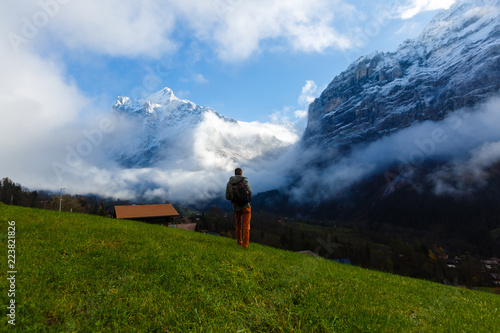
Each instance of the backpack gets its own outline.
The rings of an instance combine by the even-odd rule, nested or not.
[[[243,183],[243,179],[236,185],[232,185],[233,191],[233,197],[231,201],[233,203],[234,203],[239,206],[243,206],[250,202],[251,200],[251,196],[247,191]]]

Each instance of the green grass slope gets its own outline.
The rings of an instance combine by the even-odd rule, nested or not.
[[[1,205],[0,210],[2,265],[0,273],[0,299],[2,310],[0,329],[24,332],[275,332],[492,332],[500,330],[500,296],[461,289],[344,265],[321,259],[253,244],[248,251],[238,247],[235,240],[132,221],[116,220],[87,215],[30,209]],[[8,221],[16,221],[16,326],[9,325],[5,310],[8,303],[7,259]]]

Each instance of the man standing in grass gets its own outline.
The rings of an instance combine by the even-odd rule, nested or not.
[[[251,211],[250,198],[252,194],[252,191],[247,178],[242,176],[243,173],[241,168],[235,168],[235,176],[231,176],[227,184],[225,197],[233,203],[233,207],[236,223],[236,236],[238,244],[248,250],[249,241],[250,227]]]

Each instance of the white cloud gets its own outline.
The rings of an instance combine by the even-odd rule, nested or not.
[[[193,82],[199,84],[208,84],[209,82],[209,80],[199,73],[197,74],[194,73],[190,75],[192,76],[186,77],[181,77],[179,80],[182,82],[188,83]]]
[[[274,111],[269,117],[272,123],[276,124],[280,124],[290,128],[294,128],[294,120],[290,118],[292,117],[289,115],[293,114],[293,108],[288,106],[280,110]]]
[[[197,74],[194,76],[194,80],[196,83],[203,84],[208,84],[209,82],[209,80],[205,78],[202,74]]]
[[[60,10],[60,14],[54,18],[54,23],[51,27],[51,33],[56,36],[71,49],[77,49],[90,50],[95,53],[116,56],[135,56],[142,55],[156,57],[176,50],[176,44],[170,36],[175,27],[176,19],[175,15],[162,1],[148,0],[139,2],[131,0],[109,0],[107,1],[71,1]]]
[[[154,0],[148,0],[139,2],[131,0],[85,1],[53,0],[43,0],[36,2],[1,2],[2,11],[9,13],[12,32],[22,37],[28,37],[29,44],[36,44],[41,48],[46,47],[51,48],[54,41],[61,42],[69,49],[83,51],[90,51],[97,54],[105,54],[115,56],[136,56],[140,55],[154,57],[176,50],[177,45],[170,37],[175,27],[176,17],[174,13],[165,2]]]
[[[449,9],[457,0],[411,0],[409,4],[399,7],[397,11],[400,18],[405,20],[413,17],[422,12],[440,9]]]
[[[336,15],[344,17],[354,12],[354,7],[342,1],[310,0],[296,0],[292,1],[266,0],[245,1],[241,0],[231,1],[218,0],[214,2],[203,2],[192,0],[187,0],[175,3],[177,8],[199,39],[211,44],[215,43],[215,50],[220,58],[229,61],[236,61],[243,60],[263,50],[266,41],[273,40],[275,44],[271,47],[276,48],[276,43],[284,45],[294,50],[302,52],[321,52],[329,48],[345,49],[351,46],[349,38],[336,30],[334,26]]]
[[[229,61],[240,61],[258,53],[267,47],[266,41],[274,41],[269,50],[276,49],[277,45],[284,46],[284,50],[293,50],[301,52],[321,52],[330,48],[344,50],[352,46],[349,36],[340,32],[335,27],[336,20],[354,17],[355,7],[343,1],[307,0],[282,1],[278,0],[232,1],[219,0],[211,1],[189,0],[180,1],[172,0],[147,0],[139,2],[133,0],[83,1],[53,0],[43,0],[37,3],[5,1],[0,5],[10,17],[17,33],[21,35],[31,29],[26,29],[25,19],[33,24],[36,30],[36,38],[31,38],[40,47],[52,47],[53,42],[61,42],[71,50],[90,51],[97,54],[133,57],[140,56],[159,57],[170,52],[175,52],[181,43],[176,37],[179,30],[194,35],[195,39],[206,43],[211,46],[221,59]]]
[[[236,164],[247,163],[252,160],[295,143],[299,138],[298,134],[284,126],[269,123],[249,122],[228,122],[220,118],[213,113],[205,113],[203,122],[196,129],[194,133],[194,156],[197,165],[201,165],[203,169],[211,169],[216,168],[228,171],[235,168]],[[237,156],[237,161],[232,157]]]
[[[478,148],[471,150],[469,159],[456,161],[437,170],[426,177],[433,184],[435,193],[439,195],[448,194],[461,196],[471,194],[477,189],[487,185],[489,176],[488,168],[500,161],[500,141],[495,142],[486,142]]]
[[[306,110],[297,110],[294,112],[294,116],[298,119],[303,119],[307,117],[308,115],[308,111]]]
[[[317,90],[317,86],[313,80],[307,80],[305,85],[304,86],[301,91],[301,95],[299,96],[298,103],[303,106],[307,106],[314,101],[315,97],[315,94]]]
[[[13,45],[7,37],[0,40],[0,62],[2,66],[2,74],[0,78],[0,116],[2,123],[1,137],[4,143],[0,163],[1,177],[7,176],[26,185],[54,182],[56,179],[50,166],[55,157],[64,159],[66,145],[71,145],[78,136],[79,128],[78,123],[90,123],[93,116],[90,100],[79,91],[74,83],[66,79],[64,70],[60,64],[31,52],[33,39],[37,37],[34,29],[31,35],[22,36],[23,27],[18,30],[11,15],[3,10],[0,15],[0,35],[5,36],[15,34],[24,38],[24,43]],[[82,113],[89,112],[88,116]]]
[[[412,36],[416,35],[422,31],[423,29],[423,23],[419,22],[415,22],[407,21],[402,26],[402,27],[395,32],[395,35],[399,35],[408,36],[408,35]]]
[[[283,109],[273,112],[270,116],[271,121],[277,124],[281,124],[289,128],[295,128],[297,132],[302,133],[305,128],[307,124],[307,120],[308,110],[309,104],[313,102],[318,92],[318,88],[316,84],[313,80],[306,80],[297,101],[300,107],[306,108],[304,109],[298,109],[294,107],[289,106],[283,107]]]

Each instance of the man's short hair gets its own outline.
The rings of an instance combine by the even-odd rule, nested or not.
[[[240,175],[241,177],[242,173],[242,169],[240,168],[236,168],[235,171],[235,175]]]

